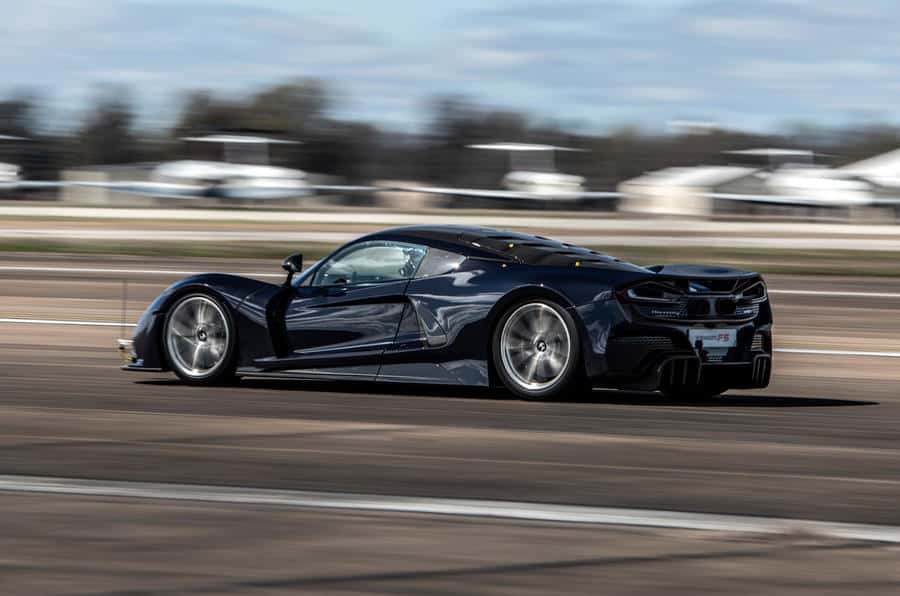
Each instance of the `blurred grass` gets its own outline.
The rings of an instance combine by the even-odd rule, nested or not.
[[[823,275],[900,277],[900,252],[821,250],[809,251],[781,249],[741,249],[686,247],[616,247],[608,252],[622,259],[643,265],[663,263],[690,263],[715,264],[754,270],[763,273]],[[318,243],[293,244],[257,242],[188,243],[168,242],[149,243],[143,242],[120,243],[89,240],[58,241],[39,239],[17,239],[13,240],[0,240],[0,253],[62,253],[92,255],[144,256],[158,258],[199,257],[280,259],[293,252],[302,252],[307,260],[317,260],[329,254],[337,245]],[[591,247],[604,252],[609,247]]]

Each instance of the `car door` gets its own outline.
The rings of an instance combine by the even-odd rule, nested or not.
[[[405,289],[427,251],[423,246],[391,241],[370,241],[351,245],[333,256],[319,266],[307,285],[297,287],[285,313],[285,325],[292,367],[298,369],[314,369],[323,373],[368,377],[376,376],[385,349],[394,341],[406,302]]]

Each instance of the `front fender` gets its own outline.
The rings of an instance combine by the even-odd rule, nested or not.
[[[138,322],[132,338],[136,361],[128,368],[135,369],[150,369],[169,370],[163,352],[161,339],[163,323],[168,310],[180,297],[193,292],[203,292],[218,298],[233,314],[238,312],[241,305],[248,297],[263,289],[276,287],[271,284],[235,275],[221,274],[201,274],[188,277],[175,282],[163,291],[146,309]]]

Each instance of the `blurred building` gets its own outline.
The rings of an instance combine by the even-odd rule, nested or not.
[[[620,209],[627,212],[657,215],[670,215],[692,217],[707,217],[713,213],[713,200],[707,196],[711,193],[759,194],[767,192],[765,178],[759,168],[739,166],[698,166],[694,167],[672,167],[648,173],[621,183],[617,188],[621,194]]]
[[[153,162],[113,165],[97,165],[63,170],[60,177],[64,183],[60,195],[62,201],[71,203],[104,205],[119,204],[138,206],[151,206],[157,204],[156,199],[117,191],[109,187],[97,186],[90,186],[90,184],[105,184],[149,181],[152,172],[159,163]]]

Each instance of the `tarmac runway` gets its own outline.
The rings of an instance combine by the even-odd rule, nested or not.
[[[665,400],[653,395],[602,392],[558,403],[525,403],[488,390],[258,381],[222,389],[188,388],[168,376],[121,373],[114,347],[119,328],[0,322],[0,475],[125,481],[409,497],[513,501],[708,514],[728,514],[900,526],[900,400],[896,357],[779,353],[770,389],[735,393],[709,403]],[[0,583],[6,593],[403,593],[686,593],[896,593],[900,584],[897,544],[788,532],[768,536],[751,532],[606,525],[272,505],[0,490],[5,529],[0,535]],[[117,323],[121,317],[122,278],[128,278],[128,317],[132,320],[163,287],[186,271],[218,269],[278,277],[272,262],[31,257],[0,258],[0,318]],[[900,352],[900,280],[770,276],[779,348]]]
[[[629,216],[609,216],[573,217],[571,212],[548,211],[538,214],[497,210],[469,213],[440,211],[417,213],[403,213],[378,209],[280,210],[190,209],[88,207],[11,204],[0,201],[0,240],[8,242],[22,241],[190,244],[261,242],[299,245],[304,243],[339,245],[366,234],[391,226],[430,224],[487,226],[544,234],[559,240],[579,245],[609,247],[678,247],[682,248],[812,250],[884,252],[900,252],[900,232],[895,225],[830,223],[798,221],[709,221]]]

